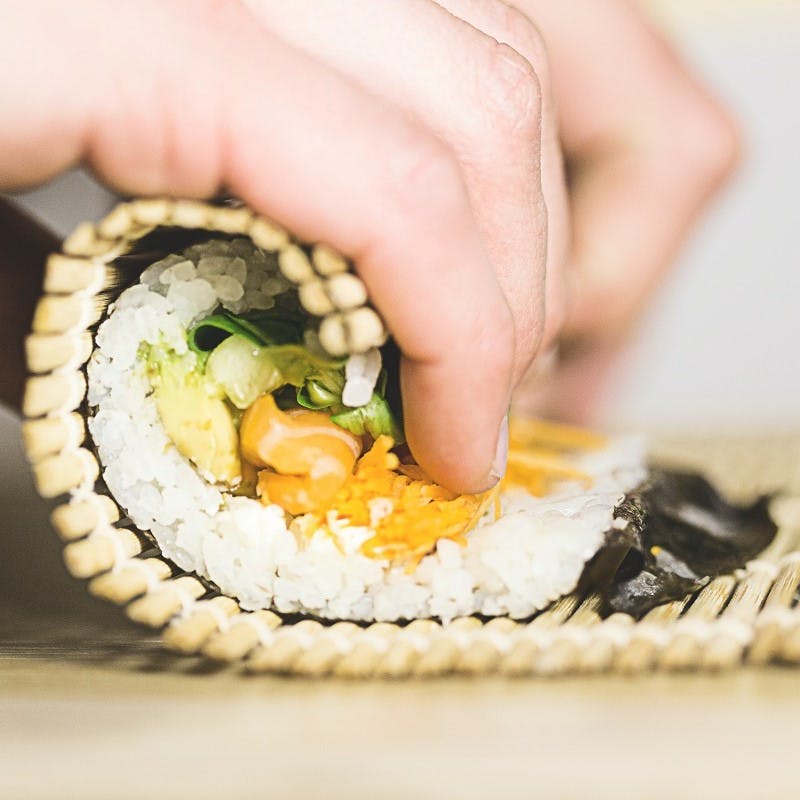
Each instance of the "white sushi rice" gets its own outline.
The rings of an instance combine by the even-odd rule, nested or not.
[[[324,531],[307,538],[279,506],[263,506],[258,500],[231,496],[199,475],[195,467],[177,451],[162,427],[139,351],[142,343],[166,346],[186,354],[186,329],[221,306],[233,312],[273,307],[276,296],[290,288],[268,257],[246,238],[195,245],[144,270],[140,283],[122,292],[97,334],[95,351],[89,363],[89,429],[98,449],[107,488],[140,530],[151,532],[163,553],[180,567],[206,577],[247,609],[272,608],[280,612],[303,612],[326,618],[386,621],[425,617],[451,618],[475,613],[525,618],[575,588],[585,564],[600,547],[613,521],[614,506],[645,477],[643,442],[630,438],[613,439],[605,449],[578,457],[574,464],[594,478],[591,490],[570,482],[543,499],[517,489],[502,495],[502,516],[496,522],[490,511],[469,535],[466,548],[443,538],[414,571],[363,555],[359,547],[373,535],[369,527],[354,527],[330,512],[327,522],[337,541]],[[373,521],[387,510],[372,507]],[[372,373],[357,364],[353,374]]]

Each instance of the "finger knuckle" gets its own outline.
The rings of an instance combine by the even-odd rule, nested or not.
[[[499,0],[494,0],[489,4],[490,12],[494,16],[495,38],[512,46],[526,58],[535,69],[541,81],[548,67],[548,58],[544,39],[538,27],[527,15],[517,8]]]
[[[525,136],[535,135],[540,127],[542,98],[540,82],[536,71],[528,59],[507,44],[492,42],[486,49],[480,68],[479,79],[483,96],[482,100],[486,113],[486,121],[491,130],[502,136],[517,134]]]
[[[691,103],[683,115],[679,130],[675,134],[675,139],[681,152],[681,158],[687,168],[687,174],[692,174],[701,179],[711,188],[721,185],[732,175],[740,161],[743,147],[741,135],[737,125],[724,109],[712,101],[705,99]]]
[[[481,7],[484,23],[484,30],[499,42],[509,45],[527,60],[532,67],[545,94],[550,84],[550,64],[545,40],[538,26],[525,12],[513,5],[502,0],[481,0]]]
[[[387,194],[394,209],[405,218],[417,219],[441,216],[446,217],[455,209],[460,210],[463,204],[464,191],[458,163],[447,147],[432,135],[416,131],[400,145],[393,157],[392,167],[389,171]]]

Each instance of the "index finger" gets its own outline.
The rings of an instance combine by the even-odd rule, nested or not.
[[[306,238],[325,242],[353,258],[374,303],[384,317],[403,354],[401,377],[406,435],[414,457],[432,478],[457,491],[483,491],[503,474],[502,443],[497,461],[498,439],[510,399],[515,339],[510,311],[490,263],[454,157],[432,134],[403,115],[274,39],[263,43],[264,34],[250,29],[237,34],[254,40],[226,55],[230,79],[226,101],[228,180],[236,193]],[[251,103],[259,93],[269,97],[280,118]]]
[[[502,458],[495,464],[498,436],[509,403],[514,346],[512,317],[486,254],[454,157],[426,128],[255,26],[239,4],[203,6],[205,13],[178,13],[173,6],[141,5],[125,30],[135,46],[141,27],[149,31],[151,75],[139,71],[136,83],[146,109],[161,108],[144,126],[135,106],[127,112],[135,119],[120,118],[111,85],[105,88],[112,107],[95,116],[87,134],[89,156],[100,173],[129,192],[209,194],[221,183],[263,213],[281,222],[305,240],[324,242],[353,258],[376,306],[386,320],[402,351],[401,377],[407,439],[419,464],[436,480],[459,492],[488,489],[503,471]],[[124,72],[125,43],[117,41],[109,55]],[[202,86],[201,94],[186,89],[186,64],[193,65],[192,86]]]

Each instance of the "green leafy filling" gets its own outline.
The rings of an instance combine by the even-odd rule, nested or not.
[[[363,435],[368,434],[374,438],[384,434],[391,436],[397,444],[404,441],[404,437],[387,400],[374,391],[367,405],[355,408],[349,408],[333,415],[330,419],[341,427],[357,435]]]
[[[306,342],[307,318],[299,312],[273,309],[265,312],[250,312],[241,316],[226,312],[213,315],[201,321],[188,332],[188,346],[197,356],[198,369],[217,384],[236,408],[245,409],[263,393],[276,393],[279,404],[285,406],[289,387],[295,388],[290,404],[313,410],[324,410],[330,413],[332,422],[357,435],[390,435],[398,444],[404,441],[401,416],[393,407],[399,408],[399,392],[393,403],[386,369],[382,371],[371,398],[365,406],[354,408],[343,405],[342,398],[345,382],[345,361],[311,350]]]

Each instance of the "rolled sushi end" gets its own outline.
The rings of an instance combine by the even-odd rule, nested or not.
[[[96,348],[89,365],[90,431],[96,444],[107,488],[141,530],[150,532],[167,558],[209,579],[247,608],[265,608],[342,619],[387,620],[472,614],[527,616],[574,588],[587,561],[601,548],[618,502],[645,476],[643,444],[637,439],[610,440],[560,427],[516,428],[507,476],[499,490],[481,495],[456,495],[429,480],[402,445],[402,418],[395,376],[386,365],[397,359],[375,348],[351,357],[332,357],[319,345],[318,319],[303,308],[294,289],[278,270],[277,259],[244,238],[216,238],[193,245],[147,266],[138,282],[119,295],[96,335]]]

